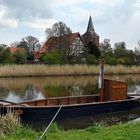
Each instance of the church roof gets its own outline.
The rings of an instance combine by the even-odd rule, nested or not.
[[[87,32],[94,31],[94,28],[91,16],[90,16],[87,29]]]
[[[88,24],[87,30],[85,34],[82,36],[86,35],[99,36],[95,31],[94,28],[91,16],[90,16]]]

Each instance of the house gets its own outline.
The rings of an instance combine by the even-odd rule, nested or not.
[[[12,54],[16,52],[18,48],[16,47],[9,47],[7,48]]]
[[[51,37],[46,41],[41,49],[37,52],[35,52],[34,56],[34,60],[38,60],[38,59],[41,55],[42,54],[55,51],[58,50],[60,53],[65,50],[65,53],[68,55],[74,56],[78,56],[82,54],[83,53],[85,48],[88,44],[88,43],[92,43],[98,47],[99,47],[99,35],[95,32],[91,16],[90,16],[88,24],[87,31],[82,36],[77,32],[78,33],[73,33],[66,35],[58,37]]]
[[[56,37],[51,37],[45,42],[43,46],[39,51],[35,53],[35,60],[39,58],[41,54],[42,54],[55,51],[59,51],[61,54],[62,50],[63,52],[64,50],[67,55],[77,56],[81,55],[84,51],[85,44],[84,43],[79,33],[72,33],[64,36]]]

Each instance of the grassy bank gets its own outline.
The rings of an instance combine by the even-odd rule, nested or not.
[[[99,72],[100,68],[99,64],[98,66],[93,65],[87,66],[89,65],[54,65],[50,66],[46,65],[1,65],[0,68],[0,77],[4,77],[21,76],[59,76],[64,75],[62,76],[68,75],[66,76],[72,75],[76,75],[74,76],[81,75],[97,75]],[[140,74],[140,66],[136,66],[128,67],[120,65],[115,66],[111,66],[107,65],[105,67],[105,74],[109,75],[116,74],[116,75],[123,74]]]
[[[111,127],[109,127],[93,126],[85,129],[69,130],[67,131],[61,130],[56,127],[51,128],[48,132],[47,135],[47,140],[138,140],[140,139],[140,135],[139,131],[140,127],[140,123],[135,123],[133,124],[123,124],[115,125]],[[35,140],[37,136],[39,136],[43,133],[34,132],[29,129],[21,128],[21,127],[17,129],[11,135],[3,137],[0,137],[0,140]]]

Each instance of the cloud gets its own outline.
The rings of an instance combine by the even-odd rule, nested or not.
[[[15,28],[19,25],[18,24],[17,20],[13,19],[4,18],[0,18],[0,28],[4,28],[2,27],[7,28],[7,27],[10,28]]]
[[[16,28],[20,30],[28,33],[30,31],[23,29],[28,28],[33,34],[37,31],[41,30],[43,33],[45,30],[45,28],[52,26],[52,24],[58,21],[62,21],[68,25],[74,32],[80,31],[81,34],[86,31],[88,19],[90,15],[93,17],[93,21],[96,32],[100,35],[101,39],[106,38],[110,38],[113,42],[121,40],[127,41],[131,46],[137,43],[138,38],[140,35],[139,27],[140,19],[139,21],[140,13],[140,0],[83,0],[39,0],[23,0],[25,1],[19,0],[0,0],[0,28],[7,27],[12,28]],[[19,29],[22,25],[22,29]]]
[[[36,18],[38,19],[34,19],[24,22],[25,25],[30,27],[33,28],[37,29],[41,29],[45,30],[47,28],[53,27],[51,26],[56,22],[58,21],[54,19],[44,19]]]
[[[18,23],[16,19],[12,18],[7,18],[9,17],[5,18],[6,12],[6,11],[5,7],[1,6],[0,7],[0,28],[8,28],[6,27],[11,28],[16,28],[18,25]]]
[[[16,19],[23,20],[27,20],[29,18],[37,17],[44,18],[48,18],[52,16],[51,3],[48,2],[51,0],[45,1],[47,0],[40,0],[42,1],[36,0],[23,0],[25,1],[19,0],[3,0],[3,1],[1,0],[1,6],[2,4],[5,8],[6,6],[7,12],[6,10],[7,14],[6,16],[11,17],[18,18]]]

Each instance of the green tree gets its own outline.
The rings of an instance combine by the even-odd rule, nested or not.
[[[11,63],[12,61],[11,53],[9,49],[8,48],[6,49],[4,48],[0,48],[0,63],[4,63],[2,64],[7,63]]]
[[[104,39],[103,43],[100,43],[99,47],[101,54],[101,56],[104,56],[105,58],[111,55],[112,55],[113,51],[112,53],[111,43],[110,45],[110,39]]]
[[[125,42],[121,41],[123,42],[118,42],[114,44],[114,54],[116,58],[120,58],[121,56],[121,58],[126,56],[127,53],[126,46]]]
[[[90,54],[94,55],[96,58],[97,60],[99,58],[101,54],[99,48],[97,48],[97,47],[93,42],[89,42],[87,45],[87,53]]]
[[[49,52],[41,55],[39,59],[46,64],[60,64],[61,63],[60,59],[60,55],[57,51],[55,52]]]
[[[86,63],[89,64],[97,64],[98,63],[96,58],[95,55],[89,54],[86,56]]]
[[[135,56],[133,51],[132,50],[128,50],[127,51],[125,42],[122,41],[122,42],[115,43],[114,48],[114,54],[117,59],[117,63],[119,64],[132,65],[134,64],[135,57],[133,56]]]

